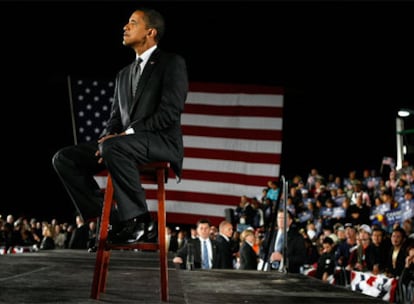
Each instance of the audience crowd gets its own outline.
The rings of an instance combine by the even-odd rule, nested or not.
[[[232,218],[224,220],[218,228],[210,224],[209,219],[201,219],[190,231],[167,228],[165,236],[169,250],[174,254],[174,261],[182,268],[195,267],[187,264],[189,249],[193,250],[201,242],[195,239],[206,240],[206,228],[210,231],[208,238],[209,250],[213,257],[207,263],[207,268],[219,268],[249,270],[263,270],[263,264],[275,262],[268,258],[274,256],[272,247],[275,242],[276,234],[271,232],[277,227],[276,217],[279,210],[287,210],[292,218],[292,223],[289,228],[300,234],[306,254],[299,262],[296,273],[310,274],[323,281],[346,286],[350,285],[352,271],[366,272],[374,275],[381,274],[400,280],[399,293],[400,299],[414,299],[414,168],[405,160],[402,167],[398,170],[391,168],[386,176],[376,174],[375,170],[364,170],[359,176],[356,171],[351,171],[344,177],[332,175],[322,176],[317,169],[312,169],[306,178],[297,175],[283,185],[277,181],[270,180],[259,195],[251,197],[242,194],[239,203],[235,206]],[[1,255],[25,251],[49,250],[62,248],[73,249],[86,249],[95,242],[96,232],[96,222],[85,223],[81,216],[76,216],[74,224],[60,223],[54,218],[50,222],[9,215],[4,218],[0,216],[0,245]],[[201,268],[203,255],[200,249],[195,258],[196,267]],[[203,227],[203,236],[198,234]],[[287,191],[282,191],[284,186],[288,187]]]

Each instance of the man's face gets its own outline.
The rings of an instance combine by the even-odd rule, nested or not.
[[[279,212],[277,215],[277,227],[280,229],[284,229],[284,214],[283,212]],[[289,227],[291,223],[291,218],[290,220],[289,215],[287,215],[287,220],[286,224],[287,222],[287,227]]]
[[[222,233],[229,238],[231,238],[233,234],[233,226],[230,224],[226,225],[225,225],[223,229]]]
[[[402,244],[403,240],[404,239],[402,233],[398,231],[394,231],[393,233],[392,231],[391,238],[391,242],[393,246],[400,246]]]
[[[135,11],[131,16],[126,25],[124,26],[123,43],[126,46],[142,45],[145,44],[150,29],[148,29],[143,18],[144,17],[144,13],[140,11]]]
[[[204,239],[205,239],[209,238],[210,232],[210,225],[206,223],[200,223],[197,227],[197,232],[200,237]]]
[[[373,231],[372,236],[372,242],[375,244],[380,244],[382,242],[383,236],[382,232],[378,231]]]

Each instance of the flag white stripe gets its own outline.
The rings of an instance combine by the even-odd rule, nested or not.
[[[276,108],[283,107],[283,95],[277,94],[254,94],[232,93],[216,93],[194,92],[189,92],[187,98],[186,103],[193,104],[213,105],[224,106],[241,106],[274,107]]]
[[[271,153],[280,154],[282,149],[282,143],[279,141],[256,140],[238,139],[220,138],[216,137],[194,136],[183,135],[183,139],[184,143],[184,147],[214,149],[236,151],[250,152]]]
[[[269,164],[247,163],[246,162],[223,160],[205,159],[201,157],[199,158],[193,158],[187,157],[184,158],[183,167],[184,169],[204,171],[210,171],[230,173],[245,174],[247,171],[249,175],[266,176],[279,176],[280,165]]]
[[[282,119],[280,118],[259,117],[245,116],[220,116],[197,114],[185,114],[185,112],[182,116],[182,125],[201,126],[223,128],[253,129],[254,130],[282,130]],[[214,123],[212,126],[212,121]]]
[[[187,214],[199,214],[211,216],[223,217],[225,213],[225,209],[229,208],[234,209],[238,202],[232,205],[217,205],[204,202],[200,203],[201,202],[190,202],[182,203],[184,202],[174,201],[168,200],[165,206],[167,212]],[[150,199],[151,200],[147,200],[149,210],[154,212],[158,210],[158,201]]]

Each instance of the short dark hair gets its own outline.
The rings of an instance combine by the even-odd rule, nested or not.
[[[404,239],[407,237],[406,232],[402,227],[398,226],[399,227],[395,227],[392,231],[392,233],[395,232],[400,232],[400,233]]]
[[[372,230],[372,232],[377,231],[381,232],[384,237],[386,234],[384,230],[385,229],[383,229],[379,227],[374,227]]]
[[[207,225],[211,226],[211,223],[209,219],[203,218],[204,219],[199,219],[197,222],[197,227],[201,224],[209,224]]]
[[[334,243],[333,239],[330,237],[328,236],[324,238],[322,242],[324,244],[328,244],[333,245]]]
[[[165,21],[163,16],[157,11],[153,9],[149,8],[140,8],[136,11],[141,11],[145,14],[143,18],[147,26],[147,28],[152,28],[156,29],[157,34],[154,38],[156,42],[158,42],[163,38],[165,31]]]

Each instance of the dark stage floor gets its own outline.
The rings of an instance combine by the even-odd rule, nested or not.
[[[53,250],[28,253],[12,254],[0,256],[0,303],[157,303],[167,303],[161,301],[158,252],[113,251],[111,255],[106,292],[101,295],[99,300],[90,299],[91,286],[95,262],[95,255],[84,250]],[[319,280],[300,275],[250,271],[230,270],[191,271],[176,270],[169,256],[169,303],[203,304],[262,303],[298,303],[302,304],[323,303],[342,303],[357,304],[386,302],[342,288],[323,283]]]

